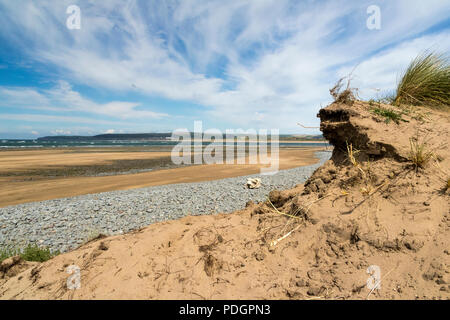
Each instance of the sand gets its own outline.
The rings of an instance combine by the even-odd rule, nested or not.
[[[74,165],[83,165],[106,164],[113,160],[146,159],[153,159],[163,157],[170,157],[170,152],[144,152],[140,151],[126,152],[126,149],[120,152],[112,148],[98,149],[93,150],[79,148],[81,149],[53,149],[17,151],[0,151],[0,172],[4,173],[24,170],[37,169],[42,169],[56,167],[62,167]]]
[[[218,165],[198,165],[133,174],[89,177],[83,176],[60,177],[36,176],[29,176],[25,175],[0,177],[0,207],[22,203],[54,199],[79,195],[168,184],[205,181],[254,174],[259,172],[261,167],[266,166],[261,164],[229,165],[222,164]],[[6,151],[0,152],[0,172],[8,173],[21,171],[83,165],[108,164],[108,161],[116,160],[145,159],[154,159],[170,157],[170,152],[142,152],[138,151],[130,152],[116,152],[110,149],[88,150],[83,149],[77,150],[46,150]],[[280,169],[287,169],[317,163],[314,152],[324,148],[285,148],[280,150]]]

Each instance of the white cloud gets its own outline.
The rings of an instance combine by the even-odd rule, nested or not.
[[[0,113],[0,119],[7,120],[19,121],[24,122],[53,122],[51,123],[60,122],[72,124],[77,123],[91,124],[98,125],[109,125],[116,124],[116,125],[120,124],[124,125],[125,123],[116,122],[112,121],[96,119],[92,119],[87,117],[73,116],[50,115],[36,114],[26,114],[22,113],[20,114]]]
[[[60,129],[55,129],[57,130],[53,130],[50,132],[54,135],[71,135],[72,133],[72,131]]]
[[[0,92],[1,104],[7,104],[11,105],[20,106],[32,103],[40,105],[44,105],[49,103],[48,99],[43,95],[32,88],[22,87],[9,88],[5,87],[0,87]]]
[[[161,113],[145,110],[137,110],[141,105],[140,103],[119,101],[114,101],[106,103],[97,103],[84,97],[78,92],[73,90],[69,83],[65,81],[59,81],[55,87],[47,90],[42,90],[27,88],[0,87],[0,106],[9,106],[13,105],[17,107],[31,109],[61,112],[67,112],[74,111],[123,119],[157,119],[168,116],[166,113]]]

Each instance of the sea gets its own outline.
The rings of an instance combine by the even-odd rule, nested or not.
[[[81,140],[73,140],[75,141],[67,140],[61,141],[22,139],[24,140],[16,139],[0,139],[0,149],[43,148],[63,148],[86,147],[154,147],[174,146],[180,143],[179,141],[144,140],[94,140],[96,141],[88,140],[85,141]],[[309,142],[281,142],[279,142],[279,147],[322,147],[331,146],[327,143]],[[208,145],[212,142],[203,142],[203,145]]]

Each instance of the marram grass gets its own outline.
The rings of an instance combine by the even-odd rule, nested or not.
[[[395,105],[407,104],[410,105],[419,105],[450,110],[450,60],[448,54],[439,54],[432,52],[425,52],[414,59],[403,74],[398,84],[394,101]]]

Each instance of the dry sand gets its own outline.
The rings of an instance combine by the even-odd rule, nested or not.
[[[333,104],[320,112],[321,128],[325,135],[335,146],[332,158],[316,171],[306,183],[291,190],[270,192],[270,201],[258,204],[249,203],[246,208],[234,214],[191,217],[155,224],[126,235],[97,239],[72,252],[60,255],[44,263],[29,263],[13,257],[0,264],[0,299],[450,299],[450,229],[449,190],[444,188],[450,175],[450,152],[447,144],[450,139],[450,114],[420,109],[403,116],[407,122],[385,124],[384,119],[373,115],[368,104],[357,102],[351,106]],[[415,168],[409,158],[410,138],[426,139],[426,150],[433,151],[433,158],[422,168]],[[81,288],[73,291],[67,288],[67,268],[72,265],[80,266]],[[367,287],[368,269],[380,269],[381,287],[373,290]],[[352,164],[346,150],[346,141],[359,151],[355,153],[357,163]]]

